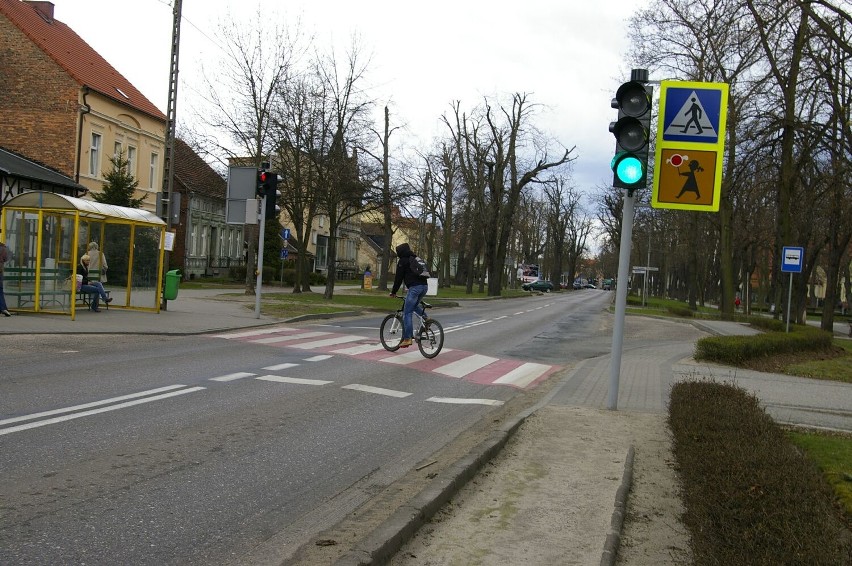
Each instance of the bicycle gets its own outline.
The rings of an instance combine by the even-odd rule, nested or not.
[[[429,359],[436,357],[440,352],[444,343],[444,330],[440,323],[427,315],[422,318],[415,310],[412,314],[412,320],[415,330],[413,339],[417,342],[418,348],[423,356]],[[383,347],[388,351],[393,352],[399,350],[402,339],[403,328],[402,324],[404,303],[404,297],[398,297],[403,301],[403,305],[393,313],[387,315],[383,320],[380,327],[380,340]],[[424,310],[432,307],[432,305],[421,300],[420,305]],[[414,325],[414,316],[419,321],[419,325]]]

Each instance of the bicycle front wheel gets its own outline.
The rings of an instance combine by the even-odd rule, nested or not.
[[[383,347],[388,351],[392,352],[398,350],[402,339],[402,315],[398,313],[394,313],[386,316],[383,320],[380,327],[380,340]]]
[[[430,359],[436,357],[440,352],[444,343],[444,332],[443,328],[439,322],[430,318],[421,328],[418,343],[419,350],[423,356]]]

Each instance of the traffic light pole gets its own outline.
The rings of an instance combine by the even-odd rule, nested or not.
[[[258,244],[257,275],[255,289],[256,295],[255,314],[255,318],[259,319],[260,315],[262,286],[263,260],[263,255],[265,235],[265,226],[267,197],[265,195],[260,201],[260,212],[258,226],[259,231]]]
[[[616,288],[615,315],[611,353],[611,368],[607,407],[611,410],[617,410],[618,394],[623,344],[628,275],[632,242],[632,235],[634,220],[634,201],[633,190],[624,193],[623,202],[623,211],[619,258],[619,264]]]
[[[611,354],[611,367],[607,406],[611,410],[617,410],[623,342],[634,216],[635,190],[647,186],[648,160],[652,106],[652,89],[648,85],[648,71],[644,69],[632,69],[630,80],[620,85],[610,107],[618,109],[618,121],[610,124],[609,130],[616,138],[615,155],[611,163],[614,187],[624,189],[618,275],[616,289],[615,316]]]

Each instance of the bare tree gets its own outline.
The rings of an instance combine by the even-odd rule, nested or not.
[[[274,19],[258,10],[254,17],[242,20],[230,14],[218,24],[218,39],[224,53],[214,64],[213,70],[209,72],[202,66],[203,88],[195,93],[202,101],[195,109],[195,122],[206,129],[204,134],[196,133],[194,139],[211,154],[247,159],[253,166],[259,166],[272,150],[271,127],[271,113],[277,94],[288,79],[295,60],[301,53],[297,36],[291,35],[286,27],[272,23]],[[254,229],[247,235],[249,247],[246,274],[246,294],[254,293],[255,240],[258,232]],[[264,21],[265,25],[258,32],[257,21]]]
[[[281,203],[293,228],[296,248],[294,294],[310,290],[308,249],[313,222],[317,213],[320,172],[315,161],[311,156],[316,154],[321,145],[326,126],[324,112],[326,93],[311,74],[303,73],[300,77],[288,82],[280,92],[273,116],[275,131],[274,165],[282,173],[278,188],[282,194]]]
[[[461,112],[459,103],[454,104],[454,123],[443,117],[455,144],[463,177],[472,181],[471,185],[485,189],[473,193],[483,214],[485,257],[489,296],[500,296],[503,283],[503,275],[509,239],[514,232],[514,219],[522,192],[542,171],[570,162],[573,149],[566,149],[559,158],[549,162],[546,145],[533,138],[532,116],[533,108],[525,94],[513,94],[510,107],[500,106],[495,112],[486,98],[484,107],[479,110],[479,118],[470,119]],[[530,151],[532,155],[525,155],[524,150]]]
[[[370,103],[361,87],[369,60],[363,62],[358,42],[354,38],[343,65],[332,52],[318,59],[315,69],[320,82],[328,96],[326,108],[326,130],[320,150],[313,158],[317,164],[319,179],[319,211],[329,218],[328,273],[324,296],[327,300],[333,298],[337,266],[337,249],[341,228],[345,223],[367,211],[374,210],[380,206],[381,200],[373,191],[374,187],[360,181],[357,148],[364,146],[363,139],[368,130],[367,123]]]

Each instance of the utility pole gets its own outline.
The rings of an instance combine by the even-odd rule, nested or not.
[[[172,164],[174,156],[175,133],[176,127],[176,110],[178,79],[178,69],[180,34],[180,25],[182,17],[182,0],[175,0],[173,14],[172,46],[171,51],[167,117],[165,139],[162,203],[162,209],[165,213],[166,219],[167,231],[171,231],[173,214],[173,204],[178,204],[172,195],[173,185],[173,173]],[[167,268],[170,264],[170,252],[166,251],[164,257],[164,267]],[[167,310],[167,300],[162,297],[161,306],[162,310]]]

